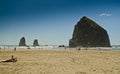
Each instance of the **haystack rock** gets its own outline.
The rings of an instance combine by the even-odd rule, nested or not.
[[[23,36],[20,40],[19,45],[20,46],[26,46],[25,36],[24,38]]]
[[[36,38],[33,43],[33,46],[39,46],[38,40]]]
[[[70,39],[69,43],[69,47],[110,47],[111,46],[110,43],[109,37],[106,30],[99,25],[95,22],[85,16],[81,18],[79,22],[78,20],[78,22],[75,26],[72,39]]]

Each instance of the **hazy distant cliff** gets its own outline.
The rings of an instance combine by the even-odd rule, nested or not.
[[[85,16],[81,18],[79,22],[78,20],[78,22],[75,26],[72,39],[70,39],[69,43],[69,47],[79,47],[77,46],[84,47],[110,47],[111,46],[110,43],[109,37],[106,30],[90,19]]]

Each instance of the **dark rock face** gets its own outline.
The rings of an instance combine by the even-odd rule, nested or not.
[[[20,40],[19,45],[20,46],[26,46],[25,38],[23,36]]]
[[[111,46],[110,43],[109,37],[106,30],[104,29],[96,23],[90,19],[85,16],[81,18],[81,19],[75,26],[72,39],[69,41],[69,47],[110,47]]]
[[[36,38],[33,43],[33,46],[39,46],[38,41]]]

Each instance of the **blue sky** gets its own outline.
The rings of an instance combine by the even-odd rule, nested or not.
[[[120,34],[119,36],[120,28],[120,14],[119,16],[120,10],[120,1],[118,0],[0,0],[0,45],[18,45],[20,38],[24,36],[26,38],[26,42],[28,45],[32,45],[34,39],[38,39],[39,40],[39,44],[43,45],[46,44],[50,45],[63,44],[68,45],[69,41],[69,39],[71,39],[75,24],[84,16],[86,16],[90,18],[100,25],[101,26],[106,29],[108,33],[110,38],[111,44],[115,44],[119,45],[120,43]]]

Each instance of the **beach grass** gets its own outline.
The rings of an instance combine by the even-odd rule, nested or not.
[[[14,62],[3,63],[2,61],[0,64],[0,74],[120,74],[120,51],[106,51],[100,50],[102,51],[96,50],[79,50],[81,51],[75,50],[66,50],[68,51],[62,50],[26,50],[22,49],[24,50],[19,50],[15,51],[11,50],[0,50],[0,60],[3,60],[10,59],[12,55],[17,58],[18,61],[13,63]]]

